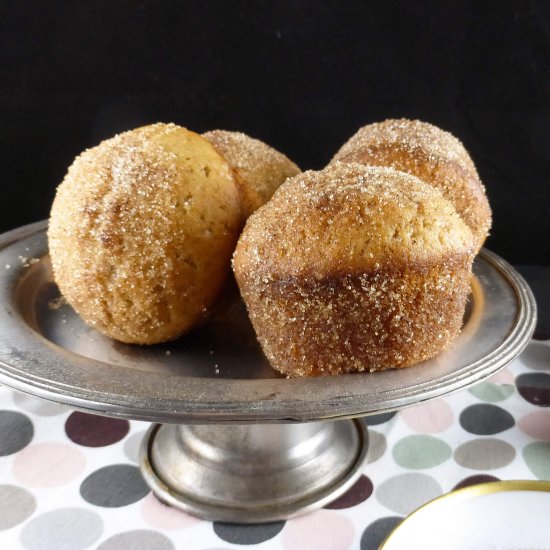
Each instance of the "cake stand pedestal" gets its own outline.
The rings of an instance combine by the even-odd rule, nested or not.
[[[323,506],[350,487],[360,474],[366,454],[366,426],[359,421],[341,420],[293,424],[207,425],[152,425],[144,439],[141,455],[141,467],[146,480],[158,497],[166,503],[207,519],[235,522],[262,522],[283,519]]]
[[[367,428],[357,417],[396,410],[461,390],[490,376],[510,362],[527,345],[536,324],[536,305],[527,284],[508,263],[484,249],[475,260],[472,290],[461,334],[448,352],[408,369],[304,379],[284,379],[270,368],[257,343],[242,303],[236,297],[207,324],[174,343],[145,347],[125,345],[104,337],[86,326],[69,306],[63,304],[51,273],[44,221],[0,235],[0,382],[21,391],[91,413],[153,422],[141,448],[141,468],[145,479],[160,500],[205,519],[249,523],[285,519],[322,506],[345,492],[361,474],[367,451]]]

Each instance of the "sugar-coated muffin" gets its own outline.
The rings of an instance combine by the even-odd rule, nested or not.
[[[336,162],[320,171],[309,171],[288,180],[277,190],[272,199],[249,218],[234,255],[234,272],[259,341],[272,367],[289,376],[308,376],[407,367],[439,354],[449,346],[460,330],[470,287],[471,270],[475,249],[472,233],[451,204],[438,190],[415,177],[395,169]]]
[[[203,134],[227,161],[236,174],[244,217],[245,219],[257,209],[268,201],[279,186],[288,178],[301,172],[297,165],[290,161],[286,156],[260,140],[252,138],[243,133],[224,130],[213,130]]]
[[[416,176],[425,182],[438,188],[455,207],[474,235],[477,251],[483,245],[491,226],[491,211],[484,188],[473,162],[463,145],[455,136],[431,124],[417,120],[399,119],[391,119],[378,123],[369,124],[361,128],[342,146],[333,159],[345,162],[359,162],[365,164],[379,166],[389,166]]]
[[[149,344],[171,340],[192,328],[204,318],[219,293],[230,270],[230,261],[242,224],[240,200],[233,172],[227,162],[204,137],[172,124],[155,124],[120,134],[84,152],[76,158],[58,189],[52,208],[48,232],[49,246],[55,280],[65,298],[88,324],[111,337],[127,343]]]

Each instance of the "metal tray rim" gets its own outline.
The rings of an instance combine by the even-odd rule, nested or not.
[[[535,328],[536,308],[533,296],[526,282],[509,264],[492,252],[483,249],[479,256],[492,267],[496,276],[506,280],[515,293],[517,301],[517,313],[514,326],[494,350],[458,371],[428,382],[370,393],[353,393],[353,377],[374,375],[369,373],[305,379],[272,379],[262,380],[201,378],[184,380],[190,386],[175,399],[165,395],[155,399],[141,400],[127,393],[114,391],[96,391],[92,388],[78,388],[51,378],[45,380],[28,369],[27,361],[32,360],[32,353],[17,357],[10,345],[17,337],[37,356],[66,366],[95,360],[84,358],[54,345],[32,329],[16,311],[10,311],[6,303],[0,313],[0,324],[10,329],[0,336],[0,382],[22,391],[84,410],[115,416],[163,422],[284,421],[300,421],[350,417],[393,410],[452,393],[490,376],[514,358],[527,344]],[[45,230],[47,222],[43,221],[16,229],[0,236],[0,250]],[[147,380],[169,385],[174,382],[182,382],[181,377],[148,372]],[[318,396],[317,399],[293,398],[293,389],[297,388],[302,395]],[[238,399],[220,398],[221,392],[229,395],[240,394]]]

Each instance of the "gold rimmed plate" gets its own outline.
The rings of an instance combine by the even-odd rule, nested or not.
[[[435,499],[422,506],[402,521],[381,545],[380,550],[470,550],[487,549],[496,550],[529,549],[550,549],[550,522],[548,516],[550,508],[550,481],[524,480],[510,480],[478,484],[453,491]]]

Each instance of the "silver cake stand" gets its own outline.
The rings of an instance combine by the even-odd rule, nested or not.
[[[449,351],[434,359],[404,370],[303,379],[284,379],[268,367],[237,294],[207,324],[175,342],[147,347],[126,345],[110,340],[87,327],[69,306],[60,303],[47,252],[46,222],[40,222],[0,235],[0,382],[26,393],[92,413],[154,422],[143,441],[140,466],[147,482],[162,501],[206,519],[236,522],[262,522],[283,519],[322,506],[347,490],[359,476],[366,457],[367,435],[365,424],[355,417],[391,411],[453,393],[480,381],[502,368],[525,347],[534,329],[536,317],[535,301],[526,283],[505,261],[485,250],[475,260],[471,296],[460,336]]]

